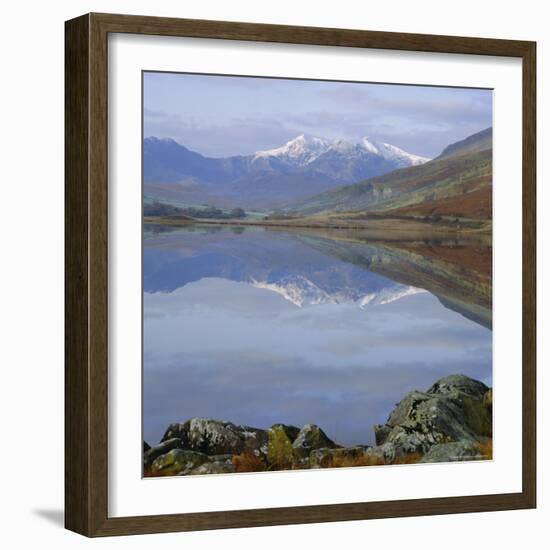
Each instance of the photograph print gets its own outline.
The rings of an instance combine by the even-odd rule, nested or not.
[[[492,274],[492,89],[157,72],[142,72],[143,300],[143,477],[275,472],[314,469],[458,463],[493,459]]]

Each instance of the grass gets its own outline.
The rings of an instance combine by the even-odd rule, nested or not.
[[[399,457],[391,461],[385,461],[383,457],[368,455],[366,454],[358,457],[346,456],[333,456],[324,467],[333,468],[363,467],[368,466],[391,465],[414,464],[419,463],[423,455],[419,453],[410,453],[400,457]]]

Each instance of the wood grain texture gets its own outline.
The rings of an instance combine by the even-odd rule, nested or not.
[[[522,273],[523,295],[523,313],[522,320],[523,342],[522,398],[523,404],[523,446],[522,450],[523,470],[523,492],[532,507],[536,507],[536,472],[537,468],[536,421],[536,220],[536,46],[533,42],[523,57],[522,67],[523,75],[523,116],[522,187],[523,231],[523,266]]]
[[[255,24],[103,14],[89,14],[66,22],[66,210],[65,214],[66,252],[66,363],[65,400],[66,528],[88,536],[102,536],[383,518],[530,508],[536,506],[536,472],[535,255],[536,110],[535,95],[536,52],[534,43],[522,41]],[[117,518],[108,518],[108,384],[108,204],[107,171],[107,33],[123,33],[385,49],[518,57],[523,61],[523,428],[523,491],[509,494],[330,505]]]
[[[89,242],[88,201],[89,117],[88,89],[89,85],[89,17],[83,16],[66,24],[65,37],[65,111],[66,115],[65,130],[65,524],[67,528],[83,533],[89,532],[90,495],[89,416],[88,396],[90,389],[88,377],[88,339],[89,331],[88,318],[89,302],[88,289],[89,281],[88,248]]]

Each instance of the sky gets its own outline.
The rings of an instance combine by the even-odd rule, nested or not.
[[[172,138],[188,148],[207,156],[222,157],[243,154],[278,147],[302,133],[330,139],[343,139],[354,142],[366,136],[377,141],[390,143],[412,153],[432,158],[438,155],[444,147],[492,125],[492,90],[298,80],[245,77],[145,72],[144,77],[144,137]]]

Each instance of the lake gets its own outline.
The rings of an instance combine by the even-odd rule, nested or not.
[[[345,446],[374,443],[373,424],[384,422],[396,403],[413,389],[424,390],[441,377],[454,373],[464,374],[492,386],[491,245],[479,240],[374,241],[361,232],[275,230],[259,227],[193,225],[177,228],[145,225],[143,255],[143,400],[143,438],[152,445],[159,441],[168,425],[195,417],[205,417],[265,428],[279,422],[301,426],[310,422],[318,425],[335,441]]]

